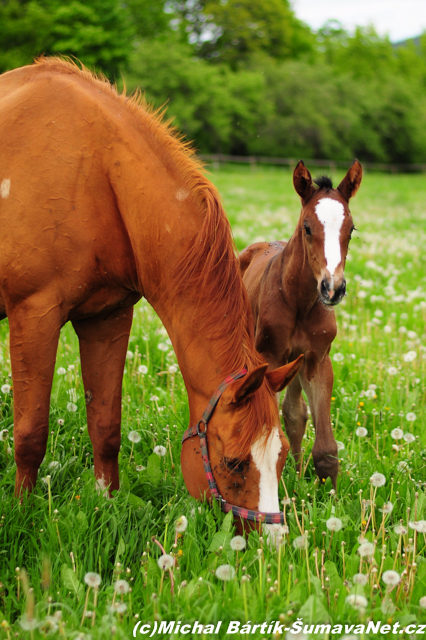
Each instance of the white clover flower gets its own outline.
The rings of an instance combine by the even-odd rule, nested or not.
[[[175,528],[178,533],[182,533],[187,529],[188,523],[186,516],[182,515],[175,521]]]
[[[352,579],[354,584],[357,584],[363,586],[367,585],[368,579],[366,575],[361,573],[357,573],[356,575],[355,573]]]
[[[179,368],[175,365],[170,365],[168,368],[169,373],[172,374],[173,374],[177,373],[178,369]]]
[[[130,587],[129,583],[125,580],[124,579],[120,579],[115,582],[114,587],[114,591],[119,594],[122,595],[127,594],[129,591]]]
[[[138,368],[138,373],[144,375],[148,373],[148,367],[145,365],[140,365]]]
[[[158,349],[163,352],[165,352],[169,351],[169,346],[165,343],[161,343],[161,341],[158,345]]]
[[[223,581],[228,581],[232,580],[235,576],[235,571],[234,567],[228,564],[224,564],[219,566],[216,570],[215,574],[217,578]]]
[[[422,608],[426,608],[426,596],[422,596],[424,597],[420,598],[419,602],[419,606]]]
[[[411,362],[415,360],[417,356],[416,352],[414,351],[410,351],[405,354],[404,353],[403,360],[406,362]]]
[[[374,554],[375,550],[375,546],[374,544],[367,541],[364,541],[360,546],[357,551],[361,557],[372,557]]]
[[[132,360],[134,357],[134,353],[132,351],[128,350],[126,354],[126,359],[128,360]]]
[[[347,596],[345,601],[351,606],[356,609],[364,609],[366,608],[368,603],[367,599],[363,596],[359,594],[351,594]]]
[[[3,384],[1,387],[1,392],[4,394],[6,394],[10,393],[11,389],[11,385],[7,384]]]
[[[388,570],[383,573],[382,577],[382,581],[388,586],[394,586],[398,584],[400,582],[401,578],[400,574],[396,571],[392,570]]]
[[[390,514],[393,510],[394,506],[392,502],[389,501],[385,503],[381,509],[378,510],[381,512],[385,514]]]
[[[156,395],[151,395],[150,397],[150,401],[154,402],[158,402],[159,401],[159,397]]]
[[[394,530],[397,535],[405,535],[408,533],[408,529],[404,526],[400,524],[399,524],[394,527]]]
[[[141,435],[136,431],[130,431],[128,435],[128,439],[133,443],[135,444],[140,442],[141,440]]]
[[[402,439],[404,435],[404,432],[399,428],[394,428],[391,432],[390,434],[393,439],[398,440]]]
[[[410,433],[405,433],[403,437],[405,441],[409,444],[415,441],[415,439],[416,439],[414,435]]]
[[[378,472],[374,472],[370,479],[371,484],[375,487],[381,487],[385,485],[386,483],[386,477],[382,474]]]
[[[341,353],[338,352],[333,355],[333,359],[335,362],[339,362],[343,361],[344,357],[345,356]]]
[[[369,389],[365,391],[365,396],[370,399],[374,399],[376,396],[375,390],[373,389]]]
[[[154,447],[153,452],[159,456],[161,457],[165,456],[167,452],[166,447],[165,447],[161,445],[158,445]]]
[[[61,376],[66,374],[66,369],[63,367],[59,367],[57,370],[57,374]]]
[[[293,542],[293,547],[296,549],[303,549],[307,547],[308,545],[308,535],[306,532],[303,535],[296,537],[294,541]]]
[[[246,542],[244,538],[244,537],[237,535],[232,538],[230,542],[230,546],[232,550],[237,551],[243,550],[246,546]]]
[[[168,554],[164,554],[158,559],[157,563],[160,568],[160,569],[164,571],[172,568],[174,564],[174,560],[172,556]]]
[[[387,372],[388,374],[393,376],[397,374],[398,373],[398,369],[396,367],[392,366],[390,367],[388,367]]]
[[[68,402],[67,405],[67,410],[70,412],[76,412],[78,408],[76,404],[73,402]]]
[[[101,582],[101,577],[99,574],[92,572],[87,572],[84,577],[84,581],[88,586],[96,589],[100,586]]]
[[[342,521],[339,518],[335,517],[330,517],[326,522],[326,527],[331,531],[336,531],[336,532],[341,530],[343,525]]]
[[[336,441],[337,446],[337,450],[340,451],[344,449],[345,449],[345,444],[340,441]]]
[[[368,430],[364,427],[358,427],[355,432],[357,436],[361,437],[365,437],[368,433]]]
[[[408,412],[406,415],[406,417],[407,421],[411,422],[415,421],[417,416],[416,415],[414,412]]]

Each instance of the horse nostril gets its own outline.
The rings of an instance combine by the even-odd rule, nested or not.
[[[321,283],[320,291],[322,296],[327,299],[329,298],[329,290],[327,281],[324,278]]]

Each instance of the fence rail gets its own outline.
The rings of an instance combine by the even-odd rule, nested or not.
[[[249,164],[254,170],[258,164],[264,164],[293,167],[297,164],[298,160],[293,158],[285,158],[254,156],[237,156],[222,154],[199,154],[199,158],[207,163],[210,163],[215,169],[219,168],[221,164],[232,163]],[[394,163],[390,164],[382,163],[362,162],[363,169],[394,173],[401,173],[426,172],[426,163],[410,164],[400,164]],[[337,168],[348,168],[348,161],[322,160],[309,160],[304,161],[306,165],[316,167],[325,167],[329,168],[330,172],[334,172]]]

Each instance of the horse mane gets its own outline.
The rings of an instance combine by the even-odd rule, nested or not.
[[[333,189],[332,181],[330,177],[324,175],[316,178],[312,181],[318,186],[319,190],[325,190],[327,191]]]
[[[125,87],[122,93],[102,74],[95,74],[77,62],[68,58],[42,56],[35,61],[35,66],[41,71],[78,76],[101,90],[126,107],[153,136],[161,148],[165,150],[178,169],[188,190],[204,214],[203,222],[189,251],[172,274],[176,299],[184,293],[188,296],[192,295],[197,304],[196,330],[200,333],[208,331],[208,340],[220,340],[221,346],[218,356],[225,376],[244,367],[250,370],[266,362],[255,349],[253,320],[250,304],[242,279],[236,258],[235,247],[230,225],[222,205],[218,191],[202,172],[204,165],[195,157],[195,149],[183,137],[172,124],[164,119],[165,108],[156,109],[149,104],[140,90],[127,97]],[[275,395],[266,379],[259,390],[241,406],[241,430],[232,434],[238,458],[248,456],[252,443],[279,423],[279,418]]]

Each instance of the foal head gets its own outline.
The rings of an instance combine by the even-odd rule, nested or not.
[[[311,175],[301,160],[294,170],[293,179],[294,186],[302,201],[302,209],[297,232],[302,234],[302,238],[313,274],[317,282],[317,287],[320,299],[325,305],[335,305],[340,302],[346,291],[346,282],[344,278],[344,267],[349,243],[354,226],[348,204],[350,198],[355,195],[360,185],[362,177],[362,168],[358,160],[355,160],[337,189],[333,189],[331,181],[327,176],[320,178],[313,183]]]

